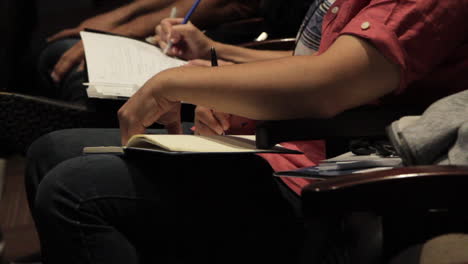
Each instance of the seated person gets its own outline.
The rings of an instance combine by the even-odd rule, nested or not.
[[[79,38],[79,32],[87,28],[111,32],[136,38],[143,39],[154,34],[154,28],[163,18],[168,17],[172,8],[177,7],[179,17],[186,13],[193,4],[193,0],[141,0],[134,1],[129,4],[109,12],[85,20],[77,27],[60,31],[48,39],[49,45],[42,53],[39,59],[39,85],[37,93],[54,98],[73,102],[84,103],[86,98],[85,88],[82,84],[84,77],[82,70],[84,65],[84,52],[83,45]],[[259,0],[248,1],[242,0],[229,1],[225,0],[208,0],[202,1],[191,19],[197,26],[204,27],[250,17],[258,11]]]
[[[294,56],[291,52],[258,51],[222,44],[209,39],[191,24],[180,25],[181,19],[165,19],[158,28],[160,46],[164,48],[169,34],[174,45],[169,54],[188,59],[208,59],[210,48],[215,47],[221,60],[244,63],[217,67],[179,67],[156,74],[119,110],[120,130],[84,129],[60,131],[44,136],[30,147],[26,180],[28,199],[40,238],[44,263],[136,263],[141,260],[160,260],[174,257],[181,262],[199,260],[211,263],[297,263],[303,243],[304,228],[301,223],[299,196],[302,188],[311,181],[292,178],[277,179],[271,176],[273,170],[286,170],[313,165],[324,157],[324,144],[320,141],[285,142],[284,147],[301,150],[303,155],[268,154],[235,156],[179,156],[151,155],[145,156],[81,155],[84,146],[125,144],[131,135],[144,132],[154,121],[165,125],[170,133],[181,133],[179,109],[181,100],[198,105],[195,123],[197,134],[206,135],[228,133],[232,130],[242,133],[243,120],[291,119],[308,117],[327,118],[354,107],[371,103],[390,104],[419,103],[428,105],[436,99],[468,87],[466,72],[468,44],[467,4],[457,1],[398,1],[318,0],[311,5],[299,34]],[[320,240],[306,250],[316,252],[311,263],[319,263],[328,257],[345,262],[346,255],[334,250],[331,244]]]

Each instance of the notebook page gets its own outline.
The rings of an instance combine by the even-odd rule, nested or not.
[[[148,148],[148,142],[164,149],[177,152],[207,152],[230,153],[253,152],[287,152],[292,153],[291,151],[277,146],[269,150],[264,150],[256,149],[255,140],[255,135],[210,136],[188,135],[169,135],[163,134],[153,135],[148,134],[144,135],[134,135],[129,141],[127,147],[137,147]]]
[[[156,74],[163,70],[184,65],[185,61],[166,56],[159,48],[147,43],[129,38],[99,33],[80,31],[84,45],[88,74],[89,83],[103,83],[107,85],[94,85],[94,90],[98,93],[105,95],[118,96],[130,96],[149,79]],[[108,84],[121,84],[114,86]]]

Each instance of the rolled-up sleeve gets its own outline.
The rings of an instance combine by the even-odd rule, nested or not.
[[[372,0],[353,17],[340,31],[339,35],[348,34],[357,36],[368,40],[386,57],[394,63],[400,66],[401,72],[400,88],[395,92],[400,92],[412,82],[423,78],[449,57],[454,50],[467,40],[468,26],[468,1],[464,0]]]

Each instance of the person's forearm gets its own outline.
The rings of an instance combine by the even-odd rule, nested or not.
[[[199,28],[204,29],[217,26],[219,24],[230,22],[251,17],[258,13],[260,0],[241,1],[235,0],[203,0],[200,4],[196,11],[191,18],[192,23]],[[193,3],[193,1],[182,0],[178,0],[176,4],[184,5],[187,12]],[[179,16],[183,17],[186,13],[185,11]]]
[[[167,6],[149,13],[135,17],[131,20],[121,25],[116,29],[117,33],[137,38],[143,38],[154,34],[155,28],[163,18],[169,17],[172,7],[173,6],[168,4]]]
[[[345,42],[343,46],[343,39],[336,41],[338,48],[330,48],[330,51],[319,56],[297,56],[268,61],[220,67],[182,67],[166,71],[152,78],[147,85],[151,87],[158,87],[162,90],[154,89],[155,93],[161,92],[170,100],[187,102],[212,108],[218,111],[235,114],[249,118],[262,120],[275,119],[289,119],[309,117],[319,118],[332,116],[347,109],[370,102],[390,92],[398,86],[399,80],[399,74],[398,67],[390,63],[375,49],[363,41],[352,37],[345,37]],[[349,38],[353,39],[350,43]]]
[[[294,55],[292,51],[278,51],[260,50],[250,49],[232,45],[224,44],[217,42],[216,41],[215,46],[219,58],[227,61],[231,61],[237,63],[243,63],[275,59]]]
[[[110,17],[117,18],[116,24],[118,25],[116,32],[127,35],[137,37],[144,37],[148,32],[152,32],[154,28],[154,25],[145,25],[138,21],[140,18],[148,16],[148,17],[171,4],[177,0],[140,0],[138,1],[134,1],[126,5],[101,15]]]
[[[320,68],[310,67],[310,61],[318,61],[317,57],[289,57],[281,59],[244,64],[212,68],[196,67],[182,67],[161,73],[158,79],[169,99],[177,101],[178,100],[215,109],[222,112],[230,113],[258,120],[283,119],[290,119],[304,117],[316,117],[327,116],[325,101],[322,96],[318,95],[325,85],[320,82]],[[314,101],[321,96],[322,100]],[[315,94],[311,90],[316,90]]]
[[[154,27],[159,24],[162,19],[169,17],[171,11],[173,7],[177,7],[177,17],[183,17],[193,5],[193,1],[187,0],[160,0],[160,2],[156,0],[141,0],[142,3],[127,9],[126,11],[132,10],[134,14],[140,14],[137,16],[135,15],[118,29],[119,33],[135,37],[145,37],[154,34]],[[251,5],[241,4],[236,1],[220,0],[206,0],[201,2],[191,18],[192,23],[201,28],[219,23],[223,23],[244,18],[249,17],[254,13],[256,5],[254,0]],[[139,10],[146,9],[146,12],[142,14]]]

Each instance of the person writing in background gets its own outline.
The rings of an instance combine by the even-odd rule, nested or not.
[[[199,156],[191,158],[166,156],[133,158],[108,155],[81,155],[83,146],[125,144],[132,135],[143,133],[154,122],[164,124],[170,133],[181,133],[179,109],[181,100],[200,106],[196,114],[196,134],[220,134],[233,128],[232,117],[237,116],[251,120],[291,119],[308,117],[327,118],[354,107],[370,103],[391,104],[419,103],[428,105],[436,99],[468,87],[466,74],[468,43],[468,3],[464,1],[439,1],[323,0],[312,3],[301,28],[294,53],[250,50],[213,41],[190,23],[181,26],[181,19],[164,19],[158,29],[158,43],[163,49],[170,39],[173,44],[168,53],[187,59],[209,59],[211,47],[215,47],[220,59],[238,63],[217,67],[180,67],[164,71],[154,76],[119,110],[120,132],[107,130],[69,130],[52,133],[35,142],[28,153],[27,193],[42,245],[43,256],[46,263],[136,263],[140,253],[151,244],[175,245],[178,257],[190,255],[190,260],[201,259],[210,263],[268,262],[275,263],[298,263],[304,231],[300,221],[300,191],[309,181],[302,179],[273,179],[272,170],[286,170],[313,165],[324,157],[324,146],[322,141],[308,141],[284,143],[285,147],[302,151],[303,155],[267,154],[237,157],[219,155],[214,157]],[[306,250],[313,253],[310,262],[321,263],[333,254],[333,259],[346,263],[346,256],[322,241],[315,241],[314,245]]]
[[[43,51],[39,61],[40,85],[46,95],[51,97],[68,101],[83,101],[86,96],[85,89],[81,84],[83,79],[82,72],[84,65],[84,51],[82,41],[79,40],[79,32],[87,28],[105,31],[140,39],[154,35],[155,27],[164,18],[168,17],[172,9],[176,7],[179,14],[185,14],[193,4],[193,0],[139,0],[98,16],[87,19],[75,28],[65,29],[48,38],[49,46]],[[233,1],[221,0],[203,0],[191,20],[198,26],[205,27],[251,17],[259,10],[259,0],[250,1],[238,0]],[[58,90],[57,94],[53,93]]]

